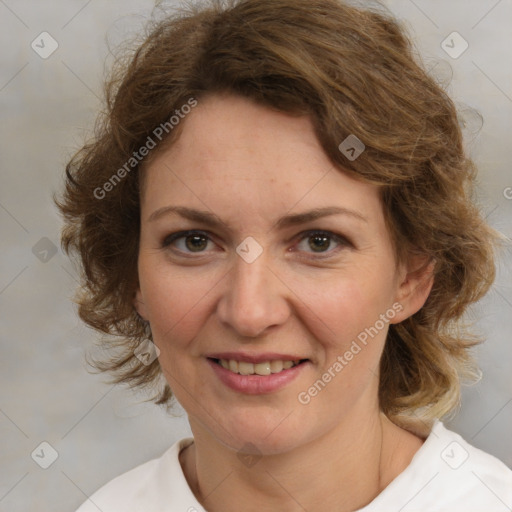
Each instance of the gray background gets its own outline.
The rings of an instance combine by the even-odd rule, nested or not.
[[[123,387],[107,385],[104,377],[87,373],[83,353],[92,346],[96,334],[81,324],[70,300],[76,284],[75,270],[59,248],[60,221],[50,195],[60,188],[64,164],[92,127],[100,103],[102,78],[108,49],[138,31],[150,14],[155,2],[147,0],[114,1],[58,0],[50,1],[0,0],[0,35],[1,55],[0,78],[0,219],[1,241],[0,270],[0,465],[0,511],[71,512],[101,485],[123,472],[162,453],[174,441],[190,434],[185,417],[172,418]],[[512,0],[389,0],[384,2],[407,26],[426,65],[444,82],[453,76],[448,89],[459,105],[464,106],[468,146],[480,169],[480,201],[490,223],[508,237],[512,236],[512,186],[510,134],[512,130],[511,36]],[[512,467],[512,387],[510,378],[512,317],[511,254],[507,248],[501,255],[497,281],[488,297],[472,311],[471,317],[488,341],[477,350],[484,376],[480,384],[465,390],[461,413],[447,424],[471,443],[495,455]],[[48,31],[60,46],[48,59],[42,59],[30,46],[42,31]],[[469,48],[455,60],[440,47],[443,40],[455,30],[469,43]],[[48,469],[41,469],[30,455],[45,440],[58,452],[58,457]],[[480,131],[480,118],[472,109],[479,111],[484,121]]]

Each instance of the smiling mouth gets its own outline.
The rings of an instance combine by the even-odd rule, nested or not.
[[[293,361],[289,360],[278,360],[266,361],[258,363],[253,363],[242,361],[238,361],[231,359],[222,359],[208,358],[230,372],[241,375],[251,375],[268,376],[268,375],[280,373],[308,361],[308,359],[297,360]]]

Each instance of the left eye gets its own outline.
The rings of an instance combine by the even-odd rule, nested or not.
[[[302,237],[297,247],[307,253],[309,248],[314,253],[326,253],[333,252],[332,248],[333,242],[338,246],[343,245],[347,245],[347,241],[340,236],[330,232],[322,231],[316,231],[312,232],[306,232]]]

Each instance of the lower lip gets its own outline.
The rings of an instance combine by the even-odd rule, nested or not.
[[[228,387],[235,391],[247,394],[253,395],[271,393],[279,390],[283,388],[294,379],[295,379],[308,363],[307,361],[293,367],[274,374],[266,376],[254,375],[241,375],[226,369],[211,359],[206,359],[219,379]]]

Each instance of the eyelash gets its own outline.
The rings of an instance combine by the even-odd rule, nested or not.
[[[310,230],[300,233],[297,237],[299,243],[315,236],[324,236],[337,243],[338,247],[332,250],[317,253],[311,252],[314,259],[326,259],[332,257],[340,251],[342,247],[353,247],[353,245],[346,237],[329,231],[321,230]],[[185,239],[190,236],[198,235],[206,238],[210,241],[213,241],[207,232],[198,230],[189,230],[173,233],[165,237],[161,244],[162,249],[167,249],[174,242],[180,239]],[[200,255],[205,253],[207,251],[198,251],[197,253],[178,250],[178,253],[190,255],[196,254]]]

